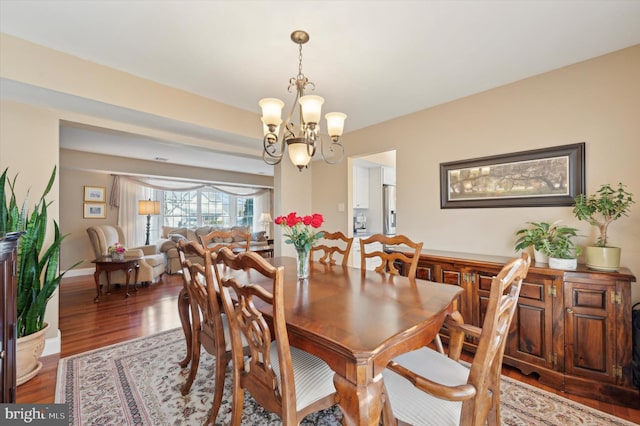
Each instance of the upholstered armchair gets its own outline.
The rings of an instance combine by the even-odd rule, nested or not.
[[[148,245],[139,247],[129,248],[127,245],[121,228],[113,225],[97,225],[87,228],[87,232],[93,248],[95,257],[107,256],[109,247],[114,245],[115,242],[119,242],[126,248],[125,257],[141,257],[138,280],[138,283],[149,282],[154,282],[165,270],[165,258],[164,254],[160,253],[155,245]],[[111,283],[126,283],[126,275],[124,271],[112,271],[110,277]],[[106,284],[106,275],[102,274],[99,279],[101,284]]]

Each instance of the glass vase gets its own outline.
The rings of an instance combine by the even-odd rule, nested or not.
[[[304,279],[308,278],[309,274],[309,249],[305,248],[306,247],[300,248],[296,247],[297,259],[297,275],[298,279]]]

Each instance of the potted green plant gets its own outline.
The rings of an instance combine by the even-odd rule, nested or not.
[[[0,179],[0,235],[16,232],[22,232],[18,245],[17,274],[17,385],[22,384],[36,375],[43,365],[38,361],[44,348],[44,340],[48,325],[44,320],[47,303],[58,286],[64,274],[58,272],[60,245],[66,235],[61,235],[57,224],[54,220],[54,239],[50,245],[44,248],[48,218],[47,209],[50,204],[44,198],[50,191],[56,176],[55,166],[46,188],[30,214],[27,208],[26,199],[20,204],[16,201],[15,186],[17,175],[11,180],[7,177],[8,169],[5,169]],[[82,262],[78,262],[69,269],[73,268]],[[8,199],[6,185],[10,194]]]
[[[577,229],[572,227],[558,227],[556,226],[549,238],[543,241],[541,250],[548,255],[548,263],[550,268],[556,269],[575,270],[577,267],[577,258],[581,253],[581,248],[575,245],[572,238],[577,236]]]
[[[628,215],[631,206],[634,202],[633,195],[627,191],[625,184],[619,183],[616,189],[608,184],[604,184],[593,194],[589,195],[581,194],[575,198],[573,213],[580,220],[584,220],[599,229],[599,236],[595,245],[587,246],[585,250],[586,264],[589,268],[606,271],[616,271],[620,265],[620,257],[621,249],[617,247],[612,247],[608,245],[607,231],[610,224],[624,215]]]
[[[551,235],[555,232],[556,225],[545,222],[527,222],[530,226],[516,231],[516,236],[519,236],[515,244],[515,251],[527,250],[530,247],[532,247],[535,260],[538,263],[548,263],[548,257],[542,250],[544,241],[549,239]]]

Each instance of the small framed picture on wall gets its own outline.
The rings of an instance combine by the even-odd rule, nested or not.
[[[106,201],[106,188],[97,186],[84,186],[84,201],[93,203],[104,202]]]
[[[101,219],[106,218],[106,203],[84,203],[83,214],[83,218],[94,219]]]

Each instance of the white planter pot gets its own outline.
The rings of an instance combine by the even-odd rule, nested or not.
[[[538,263],[548,263],[548,256],[543,252],[535,249],[533,250],[535,262]]]
[[[575,270],[577,267],[577,258],[570,259],[566,259],[549,257],[548,261],[549,267],[553,269],[570,270]]]
[[[46,322],[43,329],[34,333],[17,339],[16,356],[17,361],[16,384],[18,386],[35,377],[42,367],[42,363],[40,362],[40,358],[43,352],[45,343],[45,335],[48,329],[48,325]]]
[[[607,247],[587,246],[585,249],[586,266],[591,269],[611,272],[617,270],[620,265],[620,257],[621,249],[618,247]]]

